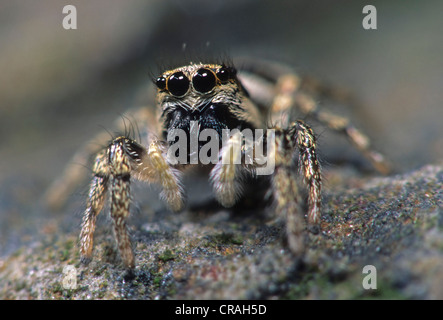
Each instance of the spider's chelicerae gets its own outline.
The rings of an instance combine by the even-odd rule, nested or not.
[[[293,73],[271,64],[255,73],[249,72],[238,74],[232,66],[214,64],[192,64],[165,72],[154,81],[157,87],[157,102],[154,111],[149,108],[138,109],[134,114],[140,133],[139,141],[127,136],[118,136],[97,154],[93,167],[93,175],[80,235],[80,248],[82,261],[87,262],[91,259],[93,250],[93,236],[97,217],[110,194],[110,212],[114,227],[114,232],[120,255],[126,267],[132,269],[135,265],[135,259],[127,229],[126,221],[130,211],[131,195],[130,188],[131,180],[136,179],[157,184],[161,187],[161,197],[172,211],[183,210],[185,194],[181,181],[183,173],[190,167],[210,167],[209,180],[218,203],[226,207],[232,207],[241,196],[245,178],[258,177],[258,170],[264,167],[256,147],[267,150],[266,159],[272,163],[272,170],[266,174],[269,184],[269,194],[273,197],[275,214],[284,218],[286,222],[286,234],[288,246],[293,253],[300,254],[303,250],[303,220],[302,200],[298,189],[297,176],[301,176],[307,188],[307,220],[310,225],[318,225],[321,217],[321,196],[322,180],[321,169],[317,156],[317,143],[315,134],[308,124],[294,118],[294,111],[311,116],[332,129],[344,133],[351,141],[372,163],[380,172],[386,172],[388,167],[382,155],[370,149],[369,139],[344,118],[318,109],[313,97],[302,90],[304,81]],[[75,184],[78,174],[72,165],[67,170],[63,179],[57,182],[49,193],[51,203],[56,204],[68,193],[69,185]],[[220,143],[210,157],[212,161],[203,163],[201,157],[194,157],[205,148],[204,140],[194,139],[196,146],[192,146],[193,135],[209,131]],[[230,133],[224,141],[223,136],[229,129],[249,130],[262,129],[272,132],[272,136],[263,134],[259,140],[256,135],[252,142]],[[170,139],[171,134],[182,131],[187,139],[182,149],[176,148],[177,139]],[[75,156],[82,158],[92,150],[85,148]],[[180,161],[176,161],[176,156],[182,156]],[[174,145],[174,152],[169,152]]]

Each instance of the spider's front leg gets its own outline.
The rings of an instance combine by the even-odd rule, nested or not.
[[[272,184],[274,197],[276,205],[276,212],[286,218],[286,229],[289,249],[295,254],[301,254],[304,249],[303,233],[304,225],[304,221],[302,213],[300,195],[297,184],[297,163],[298,161],[299,171],[303,176],[304,181],[308,189],[308,223],[311,225],[318,225],[321,217],[321,170],[316,153],[316,140],[312,129],[302,121],[296,121],[290,125],[287,129],[276,128],[275,139],[275,147],[273,153],[275,161],[275,169]],[[297,161],[294,156],[297,149],[299,156]]]
[[[90,189],[87,201],[87,207],[83,217],[82,229],[80,236],[80,245],[81,261],[85,264],[89,263],[92,255],[93,245],[93,234],[95,229],[97,216],[103,208],[106,194],[108,189],[109,173],[107,154],[106,149],[98,154],[95,160],[93,168],[94,175],[90,185]]]
[[[124,137],[118,137],[111,142],[107,149],[97,155],[93,170],[94,176],[91,183],[87,206],[84,216],[80,238],[80,249],[82,262],[87,263],[91,259],[93,247],[93,235],[95,228],[96,217],[102,209],[108,189],[111,196],[110,214],[113,221],[115,236],[120,255],[126,267],[132,269],[136,265],[126,222],[130,209],[130,181],[131,177],[150,182],[159,183],[163,187],[162,196],[173,211],[179,211],[183,206],[183,190],[179,182],[178,172],[171,168],[167,162],[161,142],[153,141],[147,149],[131,139]]]

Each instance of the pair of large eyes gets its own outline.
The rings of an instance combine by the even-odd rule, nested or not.
[[[217,83],[217,79],[221,82],[225,82],[229,80],[232,72],[230,68],[222,67],[215,74],[212,70],[205,68],[201,68],[196,72],[192,78],[192,85],[195,90],[201,93],[206,93],[210,91],[215,87]],[[162,76],[156,79],[156,84],[159,89],[163,90],[167,89],[172,95],[179,97],[184,95],[188,90],[190,86],[190,81],[184,73],[180,71],[173,73],[170,77],[166,78]]]

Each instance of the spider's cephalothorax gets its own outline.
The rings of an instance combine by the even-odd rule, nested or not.
[[[116,239],[121,257],[127,268],[134,268],[135,261],[125,221],[130,211],[130,186],[131,178],[158,184],[161,188],[161,197],[173,212],[184,208],[184,189],[181,183],[181,176],[185,169],[197,164],[190,161],[193,154],[203,148],[203,142],[197,138],[197,147],[193,149],[190,142],[195,134],[200,134],[206,131],[213,132],[221,142],[224,130],[241,130],[272,129],[274,139],[267,141],[267,159],[272,160],[273,170],[269,171],[271,194],[274,200],[276,214],[286,220],[286,235],[289,248],[295,255],[303,252],[303,235],[304,223],[301,198],[296,179],[301,176],[307,188],[307,219],[309,224],[318,226],[321,216],[321,178],[320,165],[317,158],[317,142],[312,129],[303,121],[292,118],[294,109],[311,116],[333,129],[345,133],[357,148],[381,171],[386,171],[387,167],[383,156],[369,148],[369,140],[345,119],[318,109],[313,99],[301,90],[301,79],[292,73],[280,73],[281,69],[268,67],[267,76],[251,82],[251,78],[241,78],[233,67],[215,64],[192,64],[165,72],[154,81],[157,87],[157,104],[154,114],[149,107],[140,109],[134,115],[141,132],[142,141],[136,141],[125,136],[120,136],[112,140],[106,148],[97,154],[93,169],[94,174],[91,184],[80,236],[81,261],[88,262],[92,256],[96,217],[103,208],[106,194],[110,193],[110,207]],[[242,195],[244,176],[254,177],[261,164],[255,152],[260,143],[255,140],[245,148],[241,137],[233,133],[215,149],[216,156],[211,163],[199,161],[199,166],[210,166],[209,178],[216,199],[225,207],[233,206]],[[182,163],[176,163],[168,156],[168,151],[177,142],[169,136],[176,131],[182,131],[186,138],[186,155]],[[66,178],[57,184],[49,194],[54,199],[60,199],[76,175],[73,168],[67,170]],[[272,97],[271,101],[264,100],[266,86],[261,86],[266,81],[274,86],[266,93]],[[250,163],[235,162],[235,154],[241,159],[246,159],[245,154],[251,150]],[[240,80],[248,81],[250,97]],[[78,153],[82,156],[91,150],[87,149]]]
[[[183,129],[189,136],[191,122],[198,123],[198,131],[200,132],[205,129],[214,129],[221,139],[223,129],[230,129],[237,128],[241,130],[248,128],[259,128],[263,126],[262,121],[251,103],[247,103],[247,94],[238,81],[235,68],[218,65],[211,65],[194,64],[166,72],[155,81],[159,89],[158,98],[158,104],[161,110],[161,119],[163,139],[167,139],[168,131],[176,129]]]

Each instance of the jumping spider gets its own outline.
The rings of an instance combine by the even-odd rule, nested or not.
[[[294,118],[294,110],[310,116],[332,129],[344,133],[351,141],[372,163],[380,172],[387,172],[388,166],[383,156],[369,148],[369,139],[359,131],[346,119],[318,109],[312,96],[303,91],[303,79],[275,65],[268,64],[254,75],[246,73],[238,75],[233,67],[222,64],[192,64],[165,72],[154,81],[157,87],[157,106],[155,112],[146,107],[134,112],[141,133],[139,141],[126,136],[117,136],[102,150],[98,152],[93,165],[93,174],[80,236],[81,261],[87,262],[91,259],[93,250],[93,236],[97,217],[106,202],[106,195],[110,193],[110,210],[119,252],[125,266],[130,269],[134,268],[135,260],[127,229],[126,220],[130,212],[131,194],[130,190],[131,178],[157,184],[162,188],[161,197],[173,212],[183,210],[185,194],[181,181],[183,172],[190,167],[210,167],[209,179],[218,202],[225,207],[232,207],[241,196],[243,177],[255,175],[258,165],[254,160],[249,164],[236,164],[232,160],[222,163],[221,159],[224,153],[234,148],[236,140],[231,137],[226,145],[218,150],[218,162],[214,164],[172,164],[167,155],[171,142],[167,139],[172,130],[181,129],[190,137],[192,122],[197,123],[199,133],[206,129],[213,129],[220,134],[223,129],[274,129],[275,142],[268,155],[274,159],[275,168],[269,180],[270,193],[274,200],[276,214],[286,220],[286,234],[288,246],[293,253],[300,254],[303,250],[303,217],[302,202],[297,183],[298,172],[307,187],[307,218],[309,225],[318,225],[321,217],[321,169],[317,156],[317,139],[308,123]],[[60,203],[79,177],[78,170],[72,166],[66,169],[64,177],[56,183],[49,193],[51,204]],[[93,151],[89,146],[77,153],[77,161]],[[192,155],[188,150],[187,160]],[[246,82],[249,88],[245,89]]]

